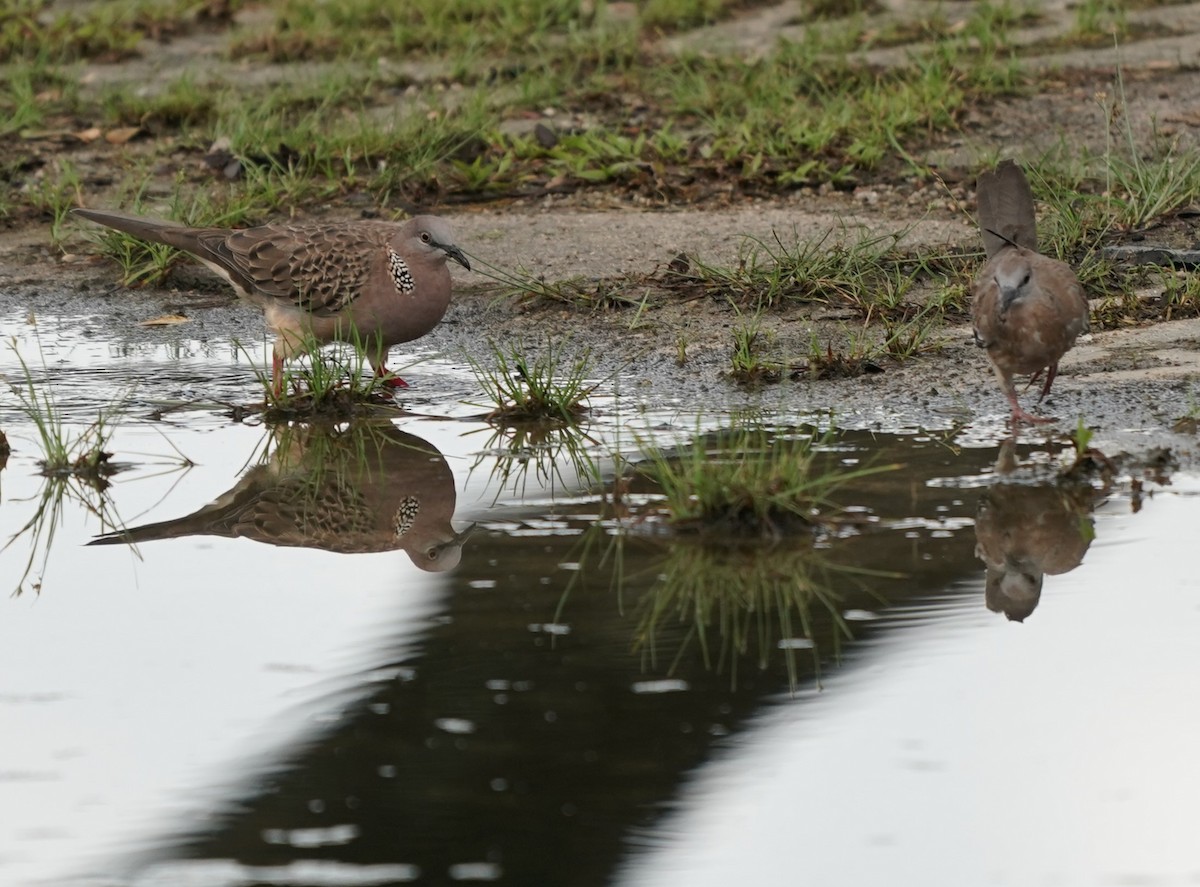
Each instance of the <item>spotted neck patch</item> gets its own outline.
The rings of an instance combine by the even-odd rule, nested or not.
[[[415,288],[415,282],[407,264],[392,248],[388,249],[389,268],[396,290],[402,294],[411,294]]]
[[[401,538],[409,532],[419,513],[420,509],[419,500],[415,497],[410,496],[404,498],[400,503],[393,517],[393,529],[396,537]]]

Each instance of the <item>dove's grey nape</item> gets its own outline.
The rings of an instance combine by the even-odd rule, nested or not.
[[[1046,374],[1039,401],[1049,393],[1061,358],[1073,346],[1077,337],[1088,330],[1088,305],[1076,273],[1065,263],[1038,253],[1032,192],[1022,169],[1009,159],[993,170],[980,175],[976,189],[980,225],[988,260],[972,285],[972,316],[976,342],[985,348],[1010,406],[1014,430],[1020,421],[1044,422],[1053,420],[1032,415],[1021,408],[1013,380],[1014,373],[1032,374],[1034,380]]]
[[[403,223],[369,221],[322,223],[279,222],[248,229],[196,228],[109,211],[75,209],[80,216],[146,240],[170,245],[189,253],[231,284],[241,297],[262,307],[268,325],[274,332],[273,383],[276,394],[282,391],[282,363],[301,352],[310,338],[322,344],[340,340],[363,348],[377,376],[387,376],[386,359],[390,346],[413,340],[430,332],[446,313],[451,295],[451,277],[446,263],[451,258],[470,270],[469,262],[458,246],[448,223],[437,216],[417,216]],[[388,384],[404,387],[403,379],[388,377]]]

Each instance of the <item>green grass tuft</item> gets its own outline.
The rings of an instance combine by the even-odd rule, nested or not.
[[[525,344],[518,342],[503,346],[490,340],[491,360],[487,366],[472,355],[466,358],[492,405],[489,419],[509,423],[527,423],[546,422],[574,425],[587,411],[587,401],[598,384],[588,380],[592,372],[590,348],[576,354],[567,354],[565,345],[548,340],[537,355],[532,355]]]
[[[752,425],[696,440],[671,456],[656,448],[649,448],[637,469],[661,488],[666,518],[675,529],[716,535],[776,537],[795,532],[810,532],[828,518],[835,507],[831,497],[840,488],[857,479],[899,467],[894,465],[844,468],[821,456],[821,449],[831,437],[811,430],[784,431]]]

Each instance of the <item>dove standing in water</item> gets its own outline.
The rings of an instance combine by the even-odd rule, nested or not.
[[[1065,263],[1038,253],[1033,196],[1025,174],[1012,160],[1005,160],[993,171],[982,174],[977,181],[978,216],[988,261],[972,285],[972,314],[976,344],[985,348],[1012,409],[1012,421],[1047,422],[1053,419],[1033,416],[1020,407],[1013,379],[1015,373],[1032,374],[1033,379],[1046,372],[1040,400],[1049,393],[1060,359],[1072,347],[1077,337],[1088,330],[1088,305],[1075,272]]]
[[[387,376],[385,362],[390,346],[416,339],[430,332],[443,317],[451,297],[451,279],[446,260],[453,259],[470,271],[469,261],[456,244],[447,221],[435,216],[417,216],[401,224],[379,221],[331,222],[278,222],[248,229],[196,228],[114,212],[79,208],[75,214],[146,240],[166,244],[188,252],[231,284],[239,296],[262,307],[267,325],[275,332],[272,379],[276,395],[282,392],[282,363],[303,351],[305,339],[310,336],[322,344],[340,340],[363,348],[377,376]],[[385,382],[394,387],[407,386],[399,377],[388,377]]]

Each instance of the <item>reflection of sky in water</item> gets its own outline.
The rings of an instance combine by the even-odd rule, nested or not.
[[[1199,737],[1191,690],[1200,606],[1186,568],[1194,499],[1174,495],[1200,486],[1179,478],[1132,519],[1117,500],[1097,515],[1097,537],[1079,570],[1047,578],[1041,604],[1025,625],[1014,625],[983,607],[982,563],[970,587],[918,609],[881,610],[872,639],[847,648],[848,669],[827,671],[821,693],[804,684],[795,698],[754,716],[684,780],[673,814],[639,831],[620,879],[625,884],[869,884],[1088,883],[1200,874],[1192,826],[1199,779],[1191,762]],[[263,772],[339,725],[339,714],[377,688],[376,664],[405,660],[455,602],[464,617],[512,616],[504,585],[524,581],[523,574],[494,577],[488,564],[476,564],[475,600],[451,576],[422,573],[402,551],[352,556],[203,536],[144,543],[140,561],[126,546],[82,547],[103,526],[68,506],[42,590],[0,603],[0,884],[102,871],[144,849],[161,883],[228,885],[271,877],[282,883],[374,883],[420,876],[401,859],[361,866],[304,859],[303,851],[354,840],[352,821],[317,829],[267,829],[260,841],[298,851],[286,864],[251,871],[229,859],[173,859],[170,841],[205,826],[230,798],[249,798]],[[258,345],[246,356],[227,342],[107,344],[91,337],[86,318],[42,322],[41,355],[75,430],[136,383],[138,398],[202,399],[207,406],[147,422],[151,401],[138,402],[115,432],[110,450],[137,467],[117,477],[111,494],[125,524],[186,516],[231,488],[263,446],[265,429],[228,422],[214,402],[250,400]],[[400,424],[441,449],[455,474],[459,515],[506,526],[540,552],[544,537],[576,532],[549,509],[550,495],[491,469],[506,443],[478,422],[421,419]],[[948,503],[935,514],[891,515],[884,523],[907,540],[969,534],[981,463],[959,457],[926,470]],[[0,545],[27,520],[40,487],[31,428],[1,399],[0,422],[18,449],[0,479]],[[557,622],[553,608],[516,614],[522,636],[574,642],[598,632],[619,656],[593,663],[638,674],[625,624],[579,618],[580,597]],[[677,409],[642,411],[605,399],[597,436],[674,444],[715,423]],[[480,412],[470,374],[435,360],[420,370],[439,380],[403,396],[421,412],[462,417]],[[692,674],[617,678],[619,692],[663,698],[657,709],[700,694]],[[28,324],[5,323],[40,377],[39,343]],[[22,539],[0,557],[0,578],[14,585],[28,549]],[[977,428],[953,439],[969,456],[995,443]],[[552,480],[559,505],[578,480],[562,464]],[[449,873],[469,879],[493,876],[485,862],[472,862]],[[0,347],[0,371],[14,379],[13,353]],[[547,565],[557,573],[578,554],[566,549]],[[935,440],[924,451],[926,460],[951,452]],[[175,447],[198,465],[177,471]],[[437,728],[451,734],[463,724],[444,718]]]
[[[124,325],[107,317],[103,325],[93,316],[39,315],[35,306],[32,324],[26,311],[0,312],[0,381],[23,383],[18,353],[36,380],[51,379],[56,384],[55,401],[65,416],[92,422],[98,405],[129,405],[144,412],[185,401],[203,403],[209,410],[216,404],[248,403],[258,395],[256,379],[270,373],[271,347],[257,319],[239,342],[207,334],[202,320],[174,326],[144,328],[131,319]],[[446,395],[467,400],[479,390],[463,366],[418,343],[393,350],[391,362],[415,387],[403,394],[403,402],[409,409],[422,410]],[[448,415],[467,415],[480,412],[478,406],[450,408]],[[0,422],[9,422],[10,401],[0,397]]]
[[[867,665],[833,675],[819,701],[778,707],[760,718],[683,788],[676,812],[645,836],[619,882],[630,885],[824,884],[841,885],[1184,883],[1200,876],[1196,826],[1200,805],[1200,771],[1193,765],[1200,740],[1200,709],[1195,691],[1197,638],[1200,634],[1200,583],[1192,578],[1198,480],[1177,478],[1171,491],[1157,496],[1134,518],[1120,501],[1099,512],[1096,541],[1079,570],[1048,578],[1041,605],[1025,625],[1011,624],[982,608],[982,593],[935,605],[938,614],[884,638]]]
[[[110,528],[68,501],[57,529],[41,592],[8,599],[30,552],[26,536],[0,555],[0,577],[5,583],[0,632],[0,853],[0,883],[60,882],[71,873],[114,874],[111,859],[154,844],[150,836],[186,831],[220,810],[235,784],[252,782],[295,746],[313,740],[337,723],[340,707],[371,693],[377,649],[403,654],[396,637],[418,639],[442,605],[446,580],[417,570],[405,552],[347,555],[202,535],[143,543],[139,559],[127,546],[85,547],[85,541]],[[36,378],[52,380],[54,401],[70,437],[84,432],[100,408],[123,407],[107,448],[134,468],[115,476],[110,498],[126,526],[187,515],[229,490],[262,453],[267,430],[229,422],[217,404],[254,399],[253,348],[245,354],[231,343],[182,339],[171,344],[137,340],[120,346],[92,338],[88,318],[39,318],[35,327],[22,315],[6,315],[0,377],[20,385],[23,379],[12,341]],[[0,480],[0,546],[32,516],[44,481],[35,472],[40,449],[34,428],[7,397],[0,399],[0,422],[15,450]],[[436,443],[455,472],[460,505],[477,510],[495,499],[487,470],[471,471],[487,427],[450,421],[419,421],[403,427]],[[446,384],[421,386],[404,400],[417,406],[466,384],[462,369],[432,360],[421,368]],[[343,881],[347,872],[304,862],[279,870],[302,879]],[[150,420],[151,409],[199,397],[203,406]],[[217,865],[204,883],[235,883],[240,876]],[[355,872],[355,878],[403,875],[385,867]],[[452,403],[438,413],[477,414],[478,407]],[[40,551],[26,588],[39,577]],[[180,453],[197,464],[182,471]]]
[[[8,727],[0,734],[4,813],[0,818],[0,883],[22,883],[25,877],[58,875],[91,857],[117,846],[135,846],[149,834],[193,821],[225,794],[219,790],[275,758],[283,746],[314,736],[337,714],[336,702],[369,691],[359,672],[374,646],[406,630],[419,634],[442,597],[438,578],[417,570],[402,551],[349,556],[296,548],[278,549],[245,540],[195,537],[141,545],[139,561],[126,546],[81,547],[100,527],[68,506],[41,593],[6,600],[0,620],[0,710]],[[172,431],[172,443],[201,464],[194,470],[157,475],[148,466],[118,480],[113,496],[125,521],[176,516],[210,500],[233,482],[261,444],[263,429],[227,425],[219,434]],[[29,516],[21,501],[37,494],[40,481],[21,459],[4,472],[0,532],[5,541]],[[114,451],[154,453],[165,463],[173,453],[157,432],[145,426],[117,431]],[[20,539],[2,558],[5,580],[15,582],[27,547]]]
[[[42,314],[35,305],[31,310],[0,314],[0,327],[5,331],[4,354],[0,354],[0,365],[8,369],[15,361],[9,346],[15,342],[22,357],[31,368],[38,369],[44,359],[47,369],[85,369],[108,366],[124,358],[132,358],[153,363],[202,363],[211,367],[213,361],[247,361],[247,356],[256,358],[265,353],[264,336],[261,330],[248,331],[244,345],[245,353],[228,341],[208,341],[203,334],[203,326],[194,322],[156,329],[139,326],[131,319],[125,329],[127,342],[111,342],[111,322],[102,327],[94,316]]]

